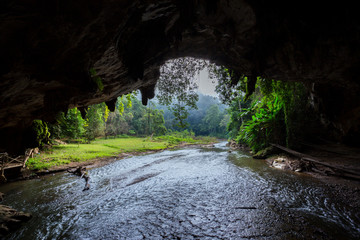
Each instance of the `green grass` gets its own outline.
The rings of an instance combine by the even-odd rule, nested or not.
[[[182,143],[197,144],[205,144],[212,143],[217,141],[216,138],[212,137],[182,137],[171,135],[166,135],[164,136],[160,136],[155,138],[155,140],[166,141],[167,141],[171,144],[178,144]]]
[[[27,167],[32,170],[41,170],[48,169],[55,166],[65,165],[71,162],[81,162],[97,158],[116,156],[121,153],[134,152],[144,152],[152,150],[160,150],[175,146],[183,142],[199,144],[204,144],[215,141],[215,138],[185,139],[177,138],[173,136],[166,136],[164,137],[158,137],[151,140],[148,138],[139,138],[133,137],[127,138],[105,139],[98,139],[89,144],[77,144],[55,145],[49,150],[45,151],[33,158],[30,158],[27,163]]]

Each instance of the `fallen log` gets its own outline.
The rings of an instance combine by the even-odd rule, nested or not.
[[[360,173],[355,172],[348,169],[345,169],[341,167],[334,166],[324,162],[320,159],[309,155],[298,152],[280,145],[271,143],[269,144],[280,149],[295,156],[300,158],[302,160],[307,161],[324,166],[330,168],[334,170],[340,171],[344,177],[354,178],[358,180],[360,180]]]

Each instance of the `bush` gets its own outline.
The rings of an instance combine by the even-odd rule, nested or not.
[[[37,146],[42,147],[46,144],[49,144],[50,140],[50,133],[47,125],[46,122],[44,122],[40,120],[34,120],[32,124],[32,128],[36,141]]]

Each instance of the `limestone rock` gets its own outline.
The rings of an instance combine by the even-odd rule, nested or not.
[[[159,76],[159,67],[168,59],[185,56],[189,56],[207,59],[217,64],[225,65],[239,75],[244,74],[251,80],[258,76],[268,79],[304,82],[311,93],[313,104],[327,125],[336,130],[340,138],[356,139],[360,134],[360,97],[359,93],[360,33],[360,19],[355,3],[337,2],[319,2],[304,0],[286,1],[204,0],[194,1],[190,0],[108,1],[87,0],[71,1],[25,1],[7,0],[1,2],[0,23],[0,62],[0,151],[15,152],[25,149],[27,140],[24,133],[34,118],[53,121],[57,113],[73,107],[84,107],[105,101],[112,107],[114,98],[137,89],[142,89],[144,103],[153,96],[153,88]]]

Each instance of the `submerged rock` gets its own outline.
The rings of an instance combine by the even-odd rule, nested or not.
[[[270,164],[270,166],[278,169],[285,170],[289,170],[297,172],[301,172],[305,170],[309,167],[305,162],[299,160],[299,159],[288,157],[290,156],[280,155],[282,156],[277,156],[270,158],[267,159],[267,160]]]
[[[229,140],[229,141],[226,145],[226,146],[231,148],[232,149],[237,149],[248,150],[246,146],[243,145],[238,143],[234,140]]]
[[[279,169],[285,170],[287,166],[287,162],[286,158],[282,157],[278,157],[274,159],[272,163],[272,167]]]

